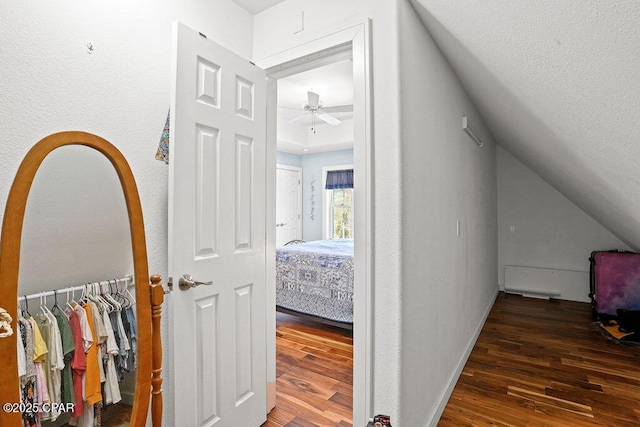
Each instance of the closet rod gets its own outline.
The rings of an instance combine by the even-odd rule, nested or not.
[[[97,282],[90,282],[84,285],[74,287],[70,287],[57,290],[53,291],[48,291],[26,295],[20,295],[18,298],[18,302],[28,300],[45,297],[52,296],[56,294],[67,293],[79,291],[84,291],[87,284],[98,283],[102,286],[107,285],[114,281],[117,283],[124,282],[133,282],[133,275],[129,275],[123,278]]]

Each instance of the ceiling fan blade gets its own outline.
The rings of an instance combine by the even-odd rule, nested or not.
[[[353,105],[341,105],[337,106],[323,107],[323,112],[328,113],[344,113],[353,112]]]
[[[328,114],[324,113],[318,113],[318,118],[334,126],[342,122],[338,119]]]
[[[318,94],[314,92],[308,91],[308,105],[313,109],[317,109],[319,104],[319,94]]]

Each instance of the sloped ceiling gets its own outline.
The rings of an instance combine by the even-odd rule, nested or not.
[[[640,249],[640,1],[564,0],[511,1],[503,0],[410,0],[430,33],[450,63],[478,109],[495,140],[596,220],[632,247]]]

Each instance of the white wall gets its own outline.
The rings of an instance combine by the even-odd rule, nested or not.
[[[400,158],[399,109],[398,35],[397,8],[398,0],[375,1],[361,0],[288,0],[254,16],[254,60],[256,61],[370,18],[372,22],[373,94],[375,147],[373,179],[375,206],[373,214],[375,220],[374,263],[372,275],[374,279],[375,347],[374,352],[373,407],[376,412],[390,414],[396,422],[399,418],[400,400],[399,386],[400,348],[400,248],[399,232],[400,220],[400,171],[398,167]],[[292,26],[296,21],[296,17],[303,9],[305,20],[305,31],[295,34]]]
[[[340,165],[353,163],[353,149],[310,154],[299,155],[278,151],[277,154],[277,163],[301,167],[303,175],[302,180],[302,190],[303,240],[318,240],[323,238],[323,213],[322,196],[323,192],[322,185],[322,167]],[[311,206],[311,192],[310,187],[312,179],[315,179],[313,197],[314,195],[314,219],[312,220],[310,216]]]
[[[75,129],[96,133],[116,145],[129,161],[138,185],[145,219],[150,272],[167,276],[167,166],[153,159],[170,103],[171,23],[178,19],[248,59],[252,54],[252,16],[229,0],[197,0],[186,2],[176,0],[144,1],[97,1],[57,0],[48,2],[0,2],[0,123],[0,212],[4,212],[4,207],[11,183],[21,160],[30,147],[44,136],[58,131]],[[55,246],[57,253],[70,253],[72,249],[89,241],[102,245],[105,252],[126,250],[128,243],[121,239],[121,233],[113,228],[99,230],[94,217],[76,215],[86,201],[70,190],[70,194],[59,194],[59,205],[51,207],[75,217],[71,229],[55,231],[67,234],[65,242]],[[104,278],[103,260],[96,260],[89,252],[85,258],[71,257],[56,259],[56,271],[51,269],[45,258],[29,266],[31,277],[48,277],[50,287],[84,283],[92,272],[96,275],[91,280],[108,279],[129,267],[130,260],[112,260],[113,273]],[[122,198],[117,192],[100,193],[103,204],[117,206]],[[93,182],[85,182],[87,187],[94,188],[102,182],[103,176],[94,169]],[[64,166],[73,170],[83,161],[71,156]],[[165,357],[165,392],[172,390],[167,367],[169,361]],[[32,216],[31,221],[52,221],[45,209],[39,219]],[[165,409],[171,412],[171,395],[165,395]],[[92,54],[87,53],[86,43],[91,40],[95,48]],[[50,189],[60,190],[58,182],[49,182]],[[79,264],[95,266],[95,270],[77,268]],[[119,236],[117,240],[106,238],[112,231]],[[27,286],[19,288],[22,294],[33,291]],[[117,227],[108,221],[102,227]],[[34,240],[41,237],[26,235]]]
[[[461,117],[466,114],[486,137],[486,132],[464,91],[408,3],[403,0],[385,2],[345,1],[318,2],[298,0],[289,0],[256,16],[254,54],[256,58],[263,58],[340,28],[340,23],[371,17],[373,30],[374,160],[375,235],[374,240],[374,320],[375,334],[373,400],[374,412],[391,414],[394,424],[413,426],[426,425],[432,421],[468,350],[497,290],[497,237],[495,156],[494,145],[489,139],[481,151],[461,130]],[[294,35],[284,23],[293,21],[302,9],[305,15],[305,32]],[[462,221],[462,236],[456,237],[455,218]]]
[[[308,154],[301,156],[303,172],[302,210],[303,214],[303,240],[319,240],[323,238],[323,194],[324,190],[322,187],[323,178],[322,173],[322,167],[349,164],[353,164],[353,150],[341,150],[314,154]],[[314,202],[314,216],[313,221],[310,217],[311,205],[311,196],[310,185],[312,179],[315,179]]]
[[[408,2],[401,2],[400,7],[402,156],[400,167],[402,174],[402,319],[401,425],[422,426],[435,423],[448,398],[447,393],[453,385],[497,292],[497,243],[495,146],[463,88]],[[462,129],[462,116],[468,116],[471,124],[484,139],[484,147],[479,148]],[[457,236],[457,221],[460,221],[460,236]]]
[[[0,77],[0,128],[4,141],[0,147],[0,208],[3,213],[10,185],[21,160],[31,146],[48,134],[63,130],[85,130],[106,138],[121,150],[131,165],[139,187],[145,215],[151,270],[166,273],[166,183],[167,168],[153,158],[169,106],[171,31],[171,21],[181,20],[247,57],[252,55],[252,16],[228,0],[192,2],[186,7],[181,2],[165,0],[160,2],[96,2],[56,1],[34,6],[29,2],[1,2],[0,7],[0,59],[3,65]],[[93,217],[78,217],[75,224],[91,229]],[[100,197],[117,203],[122,195],[106,191]],[[64,203],[68,212],[74,212],[76,207],[73,203],[74,189]],[[76,170],[82,160],[70,157],[65,167]],[[86,187],[101,185],[102,175],[95,172],[93,182],[83,183]],[[119,242],[100,239],[100,245],[123,245]],[[68,259],[67,268],[72,272],[78,259]],[[92,54],[87,53],[87,40],[92,40],[95,49]],[[41,268],[43,275],[49,270],[44,264]],[[51,187],[60,187],[56,182],[50,182]],[[78,206],[86,201],[77,199]]]
[[[501,289],[504,289],[504,265],[511,265],[566,270],[589,271],[589,258],[591,251],[598,250],[618,249],[631,250],[627,245],[602,226],[499,145],[497,151],[498,225],[498,278]],[[581,293],[587,295],[589,291],[589,283],[585,282]],[[509,228],[514,226],[514,232]]]
[[[296,154],[289,153],[280,151],[276,152],[276,162],[279,164],[302,167],[302,163],[301,156]]]

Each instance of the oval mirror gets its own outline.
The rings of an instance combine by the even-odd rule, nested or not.
[[[127,296],[127,283],[121,279],[93,286],[95,295],[104,294],[106,306],[114,310],[105,317],[117,328],[127,316],[122,314],[135,308],[135,325],[136,357],[123,363],[136,361],[127,367],[132,372],[122,384],[124,395],[129,391],[132,397],[131,406],[112,411],[104,411],[103,426],[120,425],[127,422],[134,426],[145,426],[149,405],[152,381],[154,385],[154,420],[157,405],[161,405],[159,386],[160,359],[152,360],[152,316],[144,226],[137,187],[129,166],[122,154],[105,139],[83,132],[62,132],[43,139],[28,152],[18,171],[7,200],[0,244],[0,304],[13,318],[13,331],[21,331],[15,322],[18,317],[18,295],[52,291],[52,283],[57,287],[67,279],[87,277],[86,281],[125,278],[128,271],[135,286],[134,295]],[[0,340],[0,352],[6,360],[0,374],[0,402],[21,402],[16,351],[18,333]],[[22,425],[21,412],[0,411],[0,426]],[[42,305],[51,307],[55,301],[51,296],[47,305],[41,297],[33,301],[28,297],[23,297],[22,309],[27,308],[39,313]],[[113,184],[119,184],[122,196],[99,197],[104,192],[113,193]],[[67,305],[67,293],[56,294],[60,309]],[[91,298],[84,292],[71,293],[70,299]],[[95,221],[80,219],[82,214],[92,216]],[[109,244],[99,245],[101,237]],[[57,251],[55,246],[63,247],[66,251]],[[74,236],[68,235],[74,225]],[[98,357],[99,353],[93,352],[91,357]]]

